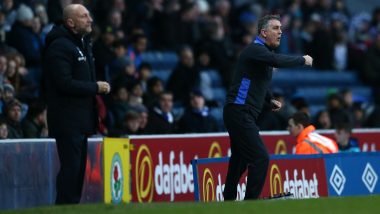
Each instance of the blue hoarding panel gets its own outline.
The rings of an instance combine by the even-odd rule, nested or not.
[[[380,153],[358,153],[356,154],[341,154],[326,156],[325,159],[329,196],[342,196],[363,195],[380,194],[379,175],[380,177]]]

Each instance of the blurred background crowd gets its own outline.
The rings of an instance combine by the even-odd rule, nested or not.
[[[257,33],[257,21],[263,14],[281,14],[282,28],[281,44],[276,52],[295,55],[308,54],[314,58],[313,69],[302,67],[290,70],[276,69],[273,76],[272,91],[285,107],[279,112],[263,111],[258,123],[261,130],[286,130],[288,117],[299,110],[308,113],[317,129],[331,129],[344,122],[354,128],[380,127],[380,9],[367,2],[367,10],[353,11],[349,9],[345,0],[157,0],[1,0],[0,7],[0,138],[32,138],[47,137],[46,108],[41,97],[41,64],[44,47],[44,39],[54,23],[58,23],[62,16],[62,8],[69,3],[81,3],[90,10],[94,19],[94,26],[92,35],[97,79],[108,81],[112,88],[111,94],[97,97],[100,124],[99,135],[118,136],[141,134],[195,133],[224,131],[222,109],[236,59],[242,49],[251,42]],[[352,8],[363,6],[365,1],[350,1]]]

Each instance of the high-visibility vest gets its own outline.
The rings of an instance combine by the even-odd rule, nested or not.
[[[338,151],[338,147],[337,143],[333,140],[327,137],[321,135],[315,132],[315,127],[311,125],[308,125],[297,137],[296,154],[320,154],[337,153]]]

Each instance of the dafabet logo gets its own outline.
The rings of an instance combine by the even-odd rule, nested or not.
[[[135,182],[136,186],[137,198],[139,202],[151,202],[153,198],[153,166],[151,154],[148,147],[144,144],[139,147],[139,149],[136,157],[135,168],[135,173],[136,177]]]
[[[210,169],[207,168],[204,170],[202,182],[203,183],[202,187],[203,193],[203,201],[207,202],[208,201],[214,201],[215,199],[215,189],[214,180],[211,172]]]
[[[275,148],[275,154],[287,154],[287,148],[285,142],[286,141],[280,140],[278,141],[277,142]]]
[[[270,170],[269,185],[270,183],[270,192],[271,196],[285,192],[289,192],[293,194],[294,198],[319,198],[318,185],[318,181],[317,176],[315,172],[312,173],[312,176],[307,177],[305,174],[305,170],[301,168],[301,174],[298,169],[293,169],[293,174],[289,173],[289,171],[287,168],[284,173],[285,175],[284,177],[281,170],[277,164],[272,164]]]
[[[216,158],[224,156],[222,154],[222,150],[220,145],[217,141],[213,141],[211,145],[209,151],[208,157],[211,158]]]

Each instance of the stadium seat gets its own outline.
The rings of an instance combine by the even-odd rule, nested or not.
[[[219,131],[225,131],[225,129],[223,121],[223,107],[221,106],[222,107],[218,107],[210,108],[210,112],[209,112],[211,116],[213,116],[216,120],[218,124],[218,127]]]
[[[141,55],[143,61],[145,61],[151,64],[151,66],[155,69],[165,69],[172,70],[175,66],[178,60],[178,58],[175,52],[164,52],[156,51],[152,51],[150,52],[146,52]]]
[[[212,88],[213,100],[217,101],[219,105],[223,106],[225,102],[226,98],[226,89],[222,87],[218,87],[216,88]]]
[[[164,85],[166,85],[170,76],[171,72],[171,70],[152,70],[152,76],[158,77],[159,78],[163,81]]]
[[[212,70],[203,70],[199,73],[201,73],[201,75],[207,75],[210,80],[211,86],[214,87],[222,87],[223,85],[222,79],[219,72],[216,70],[210,69]]]
[[[280,69],[273,73],[273,77],[272,84],[274,86],[290,87],[309,86],[359,86],[362,84],[358,80],[357,75],[352,72],[323,71],[291,70]]]
[[[312,117],[313,119],[316,115],[316,114],[322,110],[326,109],[326,106],[324,105],[310,105],[309,108],[310,114]]]
[[[328,95],[334,92],[336,92],[345,87],[298,87],[294,96],[304,97],[309,104],[314,105],[318,105],[325,104]],[[355,102],[355,100],[369,101],[371,100],[371,96],[372,90],[368,87],[362,86],[360,87],[349,87],[353,94],[353,98]]]

